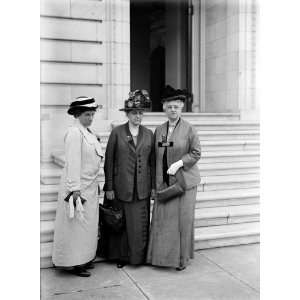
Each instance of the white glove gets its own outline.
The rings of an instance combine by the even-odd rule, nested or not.
[[[179,168],[181,168],[183,166],[183,162],[184,161],[180,160],[176,162],[171,165],[167,171],[167,174],[171,175],[175,175]]]

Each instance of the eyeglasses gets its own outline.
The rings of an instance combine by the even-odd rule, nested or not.
[[[170,110],[173,109],[177,110],[181,108],[177,105],[167,105],[166,108]]]

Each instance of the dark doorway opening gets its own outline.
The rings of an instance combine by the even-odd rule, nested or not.
[[[152,102],[152,111],[157,112],[162,111],[161,96],[162,90],[165,85],[169,84],[175,88],[186,89],[190,92],[190,77],[191,73],[190,58],[191,37],[190,26],[189,1],[175,0],[171,1],[165,0],[156,1],[152,0],[130,0],[130,73],[131,90],[140,89],[145,89],[149,91]],[[188,102],[185,111],[189,111],[189,104]]]

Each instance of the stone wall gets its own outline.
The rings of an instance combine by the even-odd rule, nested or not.
[[[251,0],[244,1],[238,0],[214,0],[212,1],[205,1],[205,98],[205,110],[208,112],[237,112],[246,107],[254,110],[255,102],[255,51],[256,15],[255,2]]]
[[[130,36],[129,29],[129,0],[41,0],[41,23],[40,27],[41,37],[41,97],[40,101],[41,107],[41,157],[43,161],[49,160],[51,151],[58,149],[62,149],[64,132],[73,119],[66,114],[67,106],[74,97],[83,95],[95,97],[96,101],[104,107],[95,115],[94,128],[99,131],[106,130],[112,118],[117,118],[119,113],[117,109],[122,105],[124,99],[129,92],[130,76],[129,72],[130,68],[129,43]]]

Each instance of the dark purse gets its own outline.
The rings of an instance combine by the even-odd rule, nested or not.
[[[159,191],[157,191],[157,200],[160,202],[165,203],[172,199],[173,198],[180,196],[184,193],[184,189],[182,187],[179,183],[180,182],[176,182],[176,183],[163,189]]]
[[[99,215],[100,223],[104,225],[105,225],[105,227],[113,232],[117,233],[121,231],[124,228],[125,222],[124,214],[122,209],[120,209],[110,206],[106,207],[99,203]]]

